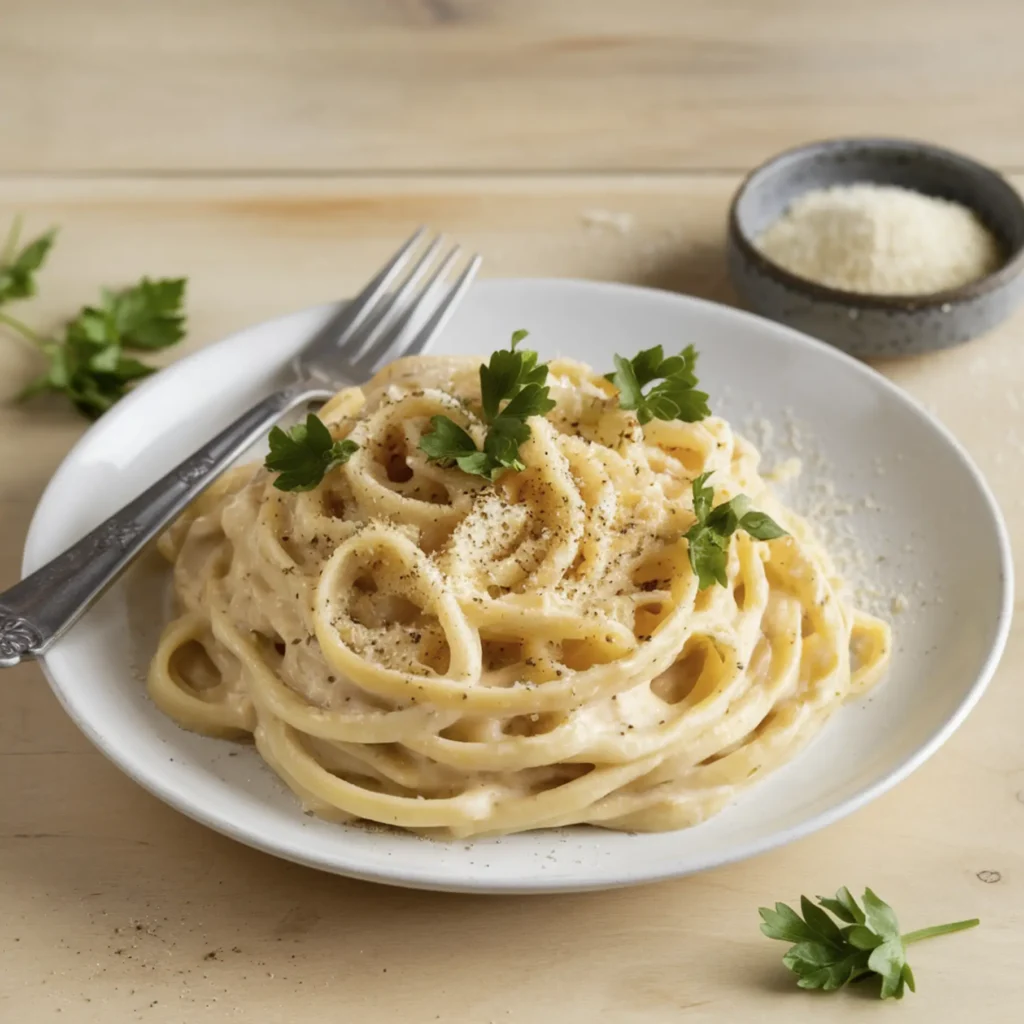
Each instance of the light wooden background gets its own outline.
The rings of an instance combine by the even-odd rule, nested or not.
[[[1017,0],[863,0],[859,4],[805,0],[180,0],[0,0],[0,223],[21,209],[31,230],[58,223],[63,231],[39,299],[23,316],[45,327],[108,286],[160,273],[189,275],[191,333],[182,353],[267,316],[347,293],[417,222],[429,222],[482,249],[489,275],[557,275],[635,281],[731,301],[721,250],[726,204],[743,171],[781,147],[825,135],[868,133],[923,136],[990,160],[1024,188],[1024,5]],[[900,788],[842,823],[781,851],[697,877],[630,891],[545,898],[476,898],[405,892],[324,876],[237,846],[166,808],[106,764],[65,718],[34,665],[0,675],[0,1020],[15,1022],[225,1022],[587,1022],[850,1021],[895,1014],[904,1022],[1017,1022],[1024,1004],[1024,694],[1024,635],[1018,626],[989,695],[945,749]],[[756,906],[838,887],[871,885],[895,904],[908,928],[978,914],[981,930],[913,948],[920,991],[899,1007],[872,1004],[861,991],[821,998],[797,991],[779,962],[783,947],[758,936]],[[1018,553],[1024,540],[1024,317],[957,352],[882,367],[954,429],[987,474],[1004,507]],[[41,489],[84,425],[56,403],[16,409],[5,402],[34,370],[33,357],[6,334],[0,337],[0,587],[17,578],[23,537]],[[632,215],[628,233],[586,224],[593,209]]]

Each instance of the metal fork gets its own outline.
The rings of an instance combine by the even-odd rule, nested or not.
[[[438,236],[422,249],[427,233],[423,227],[410,238],[355,299],[344,305],[299,352],[293,361],[294,382],[268,396],[77,543],[0,596],[0,668],[43,654],[123,572],[130,562],[222,471],[290,410],[302,404],[325,400],[341,387],[365,382],[390,359],[422,353],[448,320],[478,271],[482,259],[474,254],[453,283],[446,283],[461,254],[457,245],[437,264],[442,239]]]

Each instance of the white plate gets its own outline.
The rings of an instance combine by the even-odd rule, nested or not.
[[[145,559],[45,658],[45,670],[63,706],[92,741],[130,776],[174,807],[227,835],[276,855],[329,871],[403,885],[465,891],[520,892],[603,888],[678,876],[756,854],[834,822],[904,779],[945,741],[981,695],[1001,655],[1009,627],[1012,592],[1010,550],[998,509],[978,472],[952,436],[887,380],[837,351],[779,325],[708,302],[633,287],[570,281],[488,281],[475,286],[435,351],[482,354],[505,344],[511,331],[524,326],[545,358],[560,353],[610,368],[613,354],[661,343],[673,351],[691,341],[701,350],[700,374],[714,408],[741,428],[752,414],[782,426],[795,415],[804,425],[805,478],[791,496],[797,506],[822,484],[822,458],[839,500],[851,503],[840,524],[869,553],[874,586],[883,594],[906,593],[910,608],[895,618],[895,657],[889,677],[869,699],[846,706],[804,753],[709,822],[685,832],[630,835],[585,828],[518,835],[498,840],[446,843],[322,822],[307,815],[251,748],[188,734],[163,716],[149,701],[142,680],[166,608],[166,572]],[[325,306],[254,327],[185,359],[145,383],[94,426],[68,456],[41,499],[27,542],[23,568],[33,571],[134,495],[269,389],[288,358],[331,312]]]

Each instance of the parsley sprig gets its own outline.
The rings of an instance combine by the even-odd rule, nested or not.
[[[935,926],[901,935],[897,918],[892,908],[867,888],[862,898],[863,907],[844,886],[831,898],[818,898],[818,906],[805,896],[801,897],[802,917],[786,904],[777,902],[774,909],[760,908],[761,930],[767,937],[793,943],[792,948],[782,957],[786,967],[798,976],[797,986],[807,989],[836,990],[855,980],[875,974],[881,978],[880,997],[902,999],[906,987],[915,992],[915,977],[906,959],[906,946],[921,940],[975,927],[980,920],[973,919]]]
[[[716,583],[727,586],[727,556],[730,537],[738,529],[742,529],[758,540],[770,540],[786,535],[785,531],[766,514],[750,508],[750,499],[743,493],[713,507],[714,490],[706,483],[712,473],[706,472],[694,479],[692,484],[693,504],[696,521],[686,534],[690,564],[698,579],[698,588],[702,590]]]
[[[41,393],[51,392],[65,394],[79,411],[91,418],[98,417],[124,396],[132,383],[155,372],[156,368],[129,354],[133,352],[152,352],[175,344],[184,336],[184,316],[181,310],[187,282],[183,278],[155,280],[143,278],[138,284],[118,292],[103,289],[100,305],[84,307],[67,325],[60,340],[41,340],[40,347],[49,364],[46,371],[24,389],[19,397],[25,399]]]
[[[419,446],[431,461],[457,465],[462,471],[494,480],[506,470],[521,471],[526,467],[519,458],[519,448],[532,435],[527,420],[530,416],[543,415],[555,407],[546,383],[548,372],[547,364],[539,363],[537,352],[516,348],[529,332],[517,329],[512,335],[509,349],[494,352],[488,363],[480,366],[481,401],[483,417],[488,426],[482,450],[465,430],[448,417],[439,415],[431,418],[431,431],[420,438]]]
[[[63,393],[81,413],[95,419],[126,394],[131,384],[157,370],[129,353],[152,352],[175,344],[183,337],[185,320],[182,308],[186,285],[185,279],[143,280],[122,291],[103,290],[99,305],[83,307],[56,338],[42,336],[18,319],[0,309],[0,322],[36,346],[47,360],[47,369],[18,395],[21,400],[43,393]],[[57,235],[52,229],[18,250],[21,221],[16,217],[0,252],[0,306],[36,295],[36,274],[43,266]]]
[[[270,450],[263,463],[266,469],[279,474],[274,481],[274,487],[284,491],[309,491],[318,485],[329,471],[347,462],[359,446],[349,439],[334,441],[326,425],[312,412],[303,423],[298,424],[286,432],[275,425],[268,437]]]
[[[696,422],[710,415],[707,393],[697,390],[695,367],[698,353],[692,345],[687,346],[680,355],[665,358],[661,345],[642,351],[631,359],[615,354],[616,371],[605,376],[618,389],[620,407],[635,411],[641,425],[654,419]],[[643,389],[656,380],[660,381],[644,393]]]

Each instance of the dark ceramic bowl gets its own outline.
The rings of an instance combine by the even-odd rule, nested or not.
[[[728,234],[729,266],[732,280],[743,302],[754,312],[790,325],[859,357],[883,357],[915,354],[950,347],[984,333],[1003,321],[1024,297],[1024,200],[1000,174],[969,158],[942,148],[905,139],[833,139],[786,151],[754,170],[740,187],[731,204]],[[783,269],[758,251],[754,240],[800,196],[812,190],[860,182],[895,185],[956,201],[973,210],[1001,244],[1005,260],[992,274],[957,288],[926,295],[868,295],[820,285]]]

